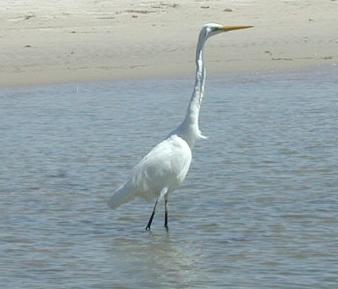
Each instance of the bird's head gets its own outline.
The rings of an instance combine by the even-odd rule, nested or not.
[[[208,38],[214,35],[224,32],[232,31],[233,30],[237,30],[251,28],[254,26],[226,26],[214,23],[209,23],[204,25],[201,32],[205,38]]]

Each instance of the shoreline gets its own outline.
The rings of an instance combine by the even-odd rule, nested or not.
[[[17,0],[14,5],[10,0],[5,0],[9,8],[0,10],[0,40],[2,44],[0,48],[0,87],[9,87],[91,81],[156,78],[186,78],[193,77],[195,69],[194,58],[196,41],[201,25],[212,21],[228,25],[255,25],[251,30],[230,32],[210,39],[206,48],[206,64],[208,75],[214,75],[232,73],[257,73],[310,70],[318,67],[338,65],[338,37],[336,33],[335,24],[338,17],[338,1],[319,2],[314,0],[284,1],[273,3],[267,0],[246,0],[221,2],[216,0],[192,2],[186,0],[176,3],[169,1],[113,1],[75,0],[69,3],[65,0],[58,1],[56,6],[48,6],[43,0]]]
[[[290,68],[272,70],[230,71],[225,71],[219,72],[207,70],[207,82],[221,80],[233,82],[254,81],[266,80],[279,78],[281,80],[297,78],[294,79],[301,79],[313,75],[318,75],[322,76],[332,72],[337,73],[338,65],[329,65],[324,63],[315,65]],[[193,88],[195,76],[194,72],[192,70],[191,74],[171,75],[166,74],[146,75],[141,76],[138,74],[126,77],[109,78],[99,77],[85,79],[81,78],[77,79],[73,78],[61,79],[49,81],[29,82],[25,83],[0,85],[0,91],[12,90],[31,89],[52,86],[74,86],[78,87],[95,84],[100,84],[118,82],[132,83],[152,81],[191,81],[191,87]]]

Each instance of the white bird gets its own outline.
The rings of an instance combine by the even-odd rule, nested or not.
[[[117,189],[109,201],[110,207],[115,208],[132,200],[136,197],[142,197],[148,200],[156,199],[155,205],[145,230],[150,230],[151,225],[156,211],[157,204],[165,199],[165,221],[164,226],[168,231],[168,196],[172,192],[183,182],[188,172],[192,158],[192,149],[197,139],[205,139],[199,128],[199,116],[200,108],[204,93],[206,74],[203,57],[203,49],[207,39],[212,36],[222,32],[250,28],[253,26],[225,26],[213,23],[210,23],[203,26],[199,34],[196,52],[196,75],[194,89],[192,96],[189,103],[185,117],[182,123],[166,137],[163,141],[158,144],[134,167],[127,182]]]

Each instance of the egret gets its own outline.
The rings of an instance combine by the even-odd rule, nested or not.
[[[208,38],[222,32],[250,28],[253,26],[225,26],[213,23],[210,23],[203,26],[199,34],[196,52],[196,73],[194,89],[183,122],[175,129],[161,142],[154,147],[133,169],[127,181],[115,191],[109,201],[110,207],[115,208],[132,200],[137,197],[142,197],[149,201],[156,199],[152,213],[145,229],[150,230],[151,226],[158,204],[164,201],[165,215],[164,226],[168,231],[168,200],[169,194],[179,187],[184,180],[188,172],[192,158],[192,149],[197,139],[205,139],[199,128],[199,115],[201,104],[203,98],[206,75],[206,70],[204,65],[203,52],[205,43]]]

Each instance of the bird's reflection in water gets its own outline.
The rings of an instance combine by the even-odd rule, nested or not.
[[[174,286],[184,286],[184,288],[193,288],[193,284],[199,280],[203,280],[202,273],[200,267],[202,255],[201,250],[195,242],[187,242],[175,234],[163,232],[145,232],[143,235],[137,232],[129,237],[115,238],[111,246],[113,258],[119,260],[114,262],[118,267],[115,272],[117,277],[124,281],[128,279],[128,275],[133,274],[133,278],[129,279],[130,282],[137,282],[139,286],[152,286],[161,284],[162,288],[168,286],[168,288]]]

